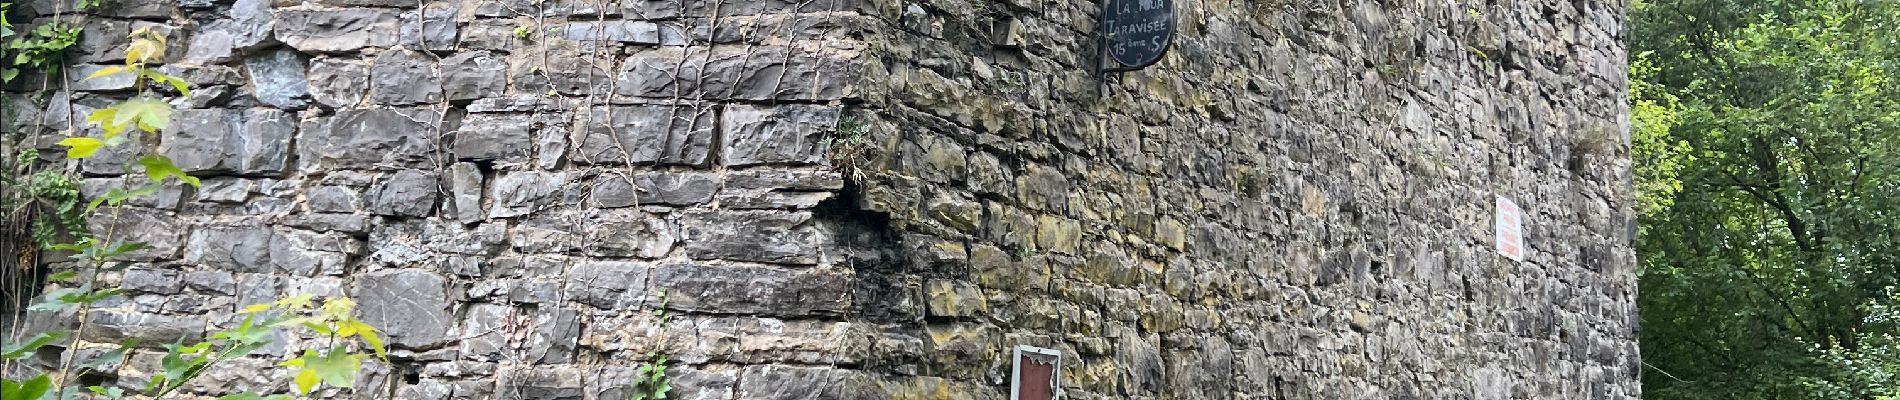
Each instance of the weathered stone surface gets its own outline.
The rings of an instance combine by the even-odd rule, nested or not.
[[[684,0],[623,0],[622,5],[622,11],[628,18],[638,20],[667,19],[679,17],[683,9],[681,5]]]
[[[843,311],[850,303],[849,286],[844,275],[824,269],[792,269],[756,266],[720,266],[700,264],[671,264],[660,266],[651,273],[651,287],[666,291],[669,308],[691,312],[735,313],[786,316],[830,315]]]
[[[691,173],[652,172],[639,174],[634,177],[634,189],[639,192],[638,204],[659,204],[681,206],[687,206],[709,202],[720,186],[720,176],[710,173]]]
[[[146,248],[120,255],[120,259],[128,261],[150,261],[176,259],[186,242],[185,238],[193,231],[192,226],[182,221],[172,212],[145,208],[129,207],[118,211],[116,216],[109,213],[95,214],[87,219],[87,229],[92,232],[113,231],[123,243],[137,242],[146,244]]]
[[[504,164],[524,164],[529,161],[533,147],[532,139],[535,123],[529,115],[517,114],[473,114],[466,117],[454,135],[453,151],[458,160],[489,161]]]
[[[296,130],[293,116],[286,112],[268,109],[240,110],[213,109],[209,110],[177,110],[172,117],[173,127],[157,150],[172,159],[174,165],[190,173],[217,172],[233,172],[241,174],[279,174],[286,170],[291,142]]]
[[[609,21],[605,22],[570,22],[559,31],[566,39],[581,41],[609,41],[651,45],[681,45],[686,43],[685,33],[675,25],[644,21]]]
[[[105,65],[89,65],[78,65],[68,86],[73,91],[119,91],[130,90],[134,82],[134,76],[130,74],[115,74],[92,79],[80,79],[91,76],[111,66]]]
[[[987,314],[987,302],[980,290],[974,285],[962,282],[936,280],[928,282],[925,286],[929,313],[934,316],[955,317],[964,317],[979,316]]]
[[[513,367],[504,369],[498,373],[500,379],[496,389],[501,397],[523,399],[562,400],[579,400],[584,398],[584,375],[574,367]]]
[[[441,275],[417,269],[401,269],[360,274],[350,293],[359,303],[358,314],[363,321],[379,328],[392,346],[397,348],[420,349],[432,347],[446,343],[452,339],[450,333],[455,324],[450,312],[446,281]]]
[[[451,101],[474,100],[502,95],[506,87],[506,64],[489,52],[476,51],[458,53],[444,58],[440,63],[443,91],[446,99]],[[472,111],[481,112],[474,107],[470,107]]]
[[[636,53],[621,63],[616,79],[615,93],[623,96],[657,98],[685,97],[707,99],[828,101],[846,96],[848,83],[858,80],[859,67],[849,60],[857,56],[856,51],[800,48],[778,46],[748,47],[742,49],[721,47],[713,50],[697,47],[668,47]]]
[[[182,61],[193,64],[206,65],[226,63],[232,59],[237,40],[234,36],[239,35],[233,28],[234,23],[229,20],[218,20],[207,24],[192,36],[190,44]]]
[[[234,0],[228,10],[228,15],[230,19],[229,33],[235,50],[255,50],[267,45],[277,44],[277,40],[273,33],[275,21],[270,0]]]
[[[415,6],[416,4],[408,2],[404,0],[317,0],[313,3],[333,6],[350,7],[392,7]]]
[[[434,210],[439,191],[439,185],[435,174],[416,170],[403,170],[397,172],[374,188],[369,195],[370,201],[368,209],[372,214],[405,217],[429,217]]]
[[[515,231],[512,239],[516,250],[525,253],[554,253],[577,252],[587,255],[620,258],[633,257],[653,259],[663,257],[674,248],[679,237],[673,224],[662,218],[636,209],[613,209],[611,210],[542,213],[522,222]]]
[[[101,343],[116,343],[135,338],[142,343],[169,343],[194,342],[202,340],[205,334],[205,326],[203,321],[157,314],[137,313],[109,310],[98,310],[88,314],[86,327],[80,333],[81,338],[89,341]]]
[[[435,151],[435,127],[438,116],[429,110],[370,109],[366,110],[342,110],[332,116],[306,120],[299,130],[299,169],[305,171],[336,168],[348,169],[417,168],[429,166]]]
[[[689,368],[684,365],[667,368],[667,378],[673,390],[669,392],[669,398],[674,397],[685,399],[720,399],[733,398],[733,387],[736,383],[738,371],[725,369],[715,369],[711,371]],[[638,368],[609,366],[595,371],[589,381],[589,392],[594,394],[597,398],[631,398],[638,389],[633,386],[639,373]]]
[[[120,280],[120,287],[126,290],[160,294],[177,294],[180,289],[180,278],[175,271],[171,271],[147,269],[128,269],[123,274]]]
[[[769,400],[807,400],[830,399],[864,400],[889,397],[872,377],[861,372],[837,369],[782,366],[758,366],[746,368],[741,374],[738,396],[742,398]]]
[[[128,2],[113,4],[108,7],[100,7],[95,11],[102,16],[120,18],[169,18],[176,9],[179,2],[173,0],[152,0],[148,1]]]
[[[385,47],[395,44],[399,36],[397,13],[378,9],[353,8],[349,9],[277,9],[272,11],[273,16],[272,31],[277,39],[300,51],[312,53],[324,53],[354,51],[367,47]]]
[[[443,99],[439,76],[436,66],[436,60],[433,56],[414,51],[403,51],[399,50],[379,53],[372,63],[370,74],[371,98],[379,104],[390,105],[409,105],[438,102]]]
[[[448,175],[448,183],[449,195],[446,206],[450,207],[451,211],[447,214],[455,220],[465,223],[472,223],[482,220],[487,214],[484,209],[482,201],[484,176],[476,165],[469,163],[457,163],[450,168]]]
[[[367,232],[372,217],[364,214],[320,214],[304,214],[287,216],[284,221],[285,225],[297,228],[321,231],[331,231],[358,234]]]
[[[163,140],[125,143],[77,164],[85,197],[146,180],[120,166],[151,145],[204,181],[129,203],[118,218],[90,217],[90,229],[153,246],[124,256],[131,268],[104,276],[128,294],[105,302],[80,354],[93,354],[117,336],[188,337],[235,323],[237,307],[299,293],[352,298],[393,343],[390,363],[370,363],[355,398],[624,398],[647,354],[668,356],[674,397],[716,399],[1003,399],[1012,346],[1035,345],[1064,353],[1063,396],[1076,399],[1381,398],[1635,398],[1634,276],[1624,228],[1628,161],[1613,154],[1572,156],[1579,131],[1613,130],[1626,118],[1620,4],[1493,2],[1478,21],[1436,5],[1360,2],[1285,14],[1227,2],[1180,3],[1192,15],[1160,64],[1100,80],[1088,72],[1098,7],[1089,2],[883,2],[652,0],[171,0],[90,14],[70,58],[74,93],[39,96],[36,74],[4,86],[10,140],[42,152],[40,167],[58,169],[57,141],[88,114],[131,92],[129,76],[79,82],[81,75],[122,63],[127,33],[148,26],[172,38],[162,70],[192,84]],[[1528,231],[1535,262],[1517,265],[1486,247],[1493,193],[1538,209]],[[211,372],[190,394],[214,398],[230,387],[268,387],[267,360],[245,359]],[[141,388],[160,360],[140,351],[105,384]],[[276,358],[321,341],[288,334],[262,352]],[[51,8],[42,0],[15,7],[24,22]]]
[[[726,176],[725,186],[729,188],[742,189],[777,189],[799,191],[835,191],[844,187],[844,178],[841,173],[827,169],[815,168],[805,169],[751,169],[729,172]]]
[[[633,210],[607,210],[599,212],[582,231],[589,239],[582,249],[589,255],[615,257],[662,258],[673,248],[678,236],[674,232],[674,226],[662,218]]]
[[[702,212],[685,215],[682,219],[681,234],[687,256],[697,259],[721,259],[792,264],[812,264],[817,263],[820,243],[818,231],[811,224],[811,215],[807,213],[735,212]]]
[[[183,282],[186,286],[198,291],[227,295],[235,294],[237,285],[234,274],[224,271],[199,270],[186,273],[183,278]]]
[[[270,236],[270,254],[269,267],[263,267],[257,271],[279,271],[302,277],[312,277],[312,275],[337,275],[344,272],[344,265],[363,252],[361,239],[355,239],[343,233],[320,233],[298,229],[279,229]]]
[[[811,164],[823,160],[824,137],[836,128],[840,114],[838,108],[822,106],[787,105],[774,107],[730,106],[721,114],[721,125],[724,131],[723,164],[729,166],[743,166],[765,164]]]
[[[691,107],[634,106],[624,107],[595,108],[586,114],[587,120],[576,126],[572,141],[577,147],[574,161],[588,165],[621,165],[651,163],[698,166],[707,164],[714,149],[713,139],[717,131],[716,121],[713,117],[717,110],[712,108]]]
[[[80,193],[83,199],[98,199],[113,190],[126,190],[139,188],[147,184],[149,178],[142,176],[124,176],[108,178],[87,178],[80,181]],[[184,199],[185,190],[183,186],[165,186],[157,189],[157,191],[147,196],[130,199],[123,203],[131,206],[159,210],[176,210]]]
[[[496,50],[508,50],[508,59],[510,82],[516,92],[540,95],[550,94],[578,97],[601,96],[611,93],[612,80],[611,75],[612,62],[600,62],[598,56],[612,46],[597,42],[581,42],[557,40],[551,37],[531,45],[502,46]],[[532,39],[541,33],[534,33],[526,37]]]
[[[595,179],[590,185],[589,204],[595,207],[606,209],[630,207],[636,205],[642,195],[638,189],[634,186],[633,177],[622,174],[607,174]]]
[[[369,91],[369,67],[363,63],[329,58],[321,58],[312,61],[308,75],[313,99],[324,106],[335,108],[355,105],[363,101]]]
[[[360,192],[353,188],[342,186],[318,186],[310,189],[305,193],[306,205],[310,211],[326,213],[352,213],[357,211],[363,202]]]
[[[455,49],[458,27],[454,19],[462,2],[431,2],[426,4],[422,12],[406,11],[400,15],[400,44],[416,49],[436,51],[446,51]],[[417,6],[414,2],[397,6],[413,8]]]
[[[297,52],[286,49],[277,49],[244,58],[246,69],[251,78],[252,94],[259,101],[265,104],[286,109],[300,109],[306,105],[310,95],[308,82],[305,73],[307,67],[305,57]]]
[[[810,209],[834,197],[835,193],[831,192],[783,191],[777,190],[730,190],[719,193],[717,202],[723,207],[740,210],[755,209],[771,209],[794,210]]]
[[[564,288],[566,297],[571,300],[605,310],[629,309],[646,301],[647,276],[651,267],[647,264],[634,262],[598,261],[575,263],[569,270]]]
[[[522,361],[547,364],[564,364],[572,361],[574,346],[572,339],[578,335],[577,313],[566,309],[546,310],[523,309],[493,304],[476,304],[469,307],[463,325],[462,344],[459,350],[463,359],[488,362]]]
[[[526,171],[502,174],[495,179],[488,196],[492,202],[488,218],[503,218],[527,215],[555,205],[562,201],[562,190],[566,183],[566,174]]]
[[[513,17],[519,15],[564,16],[587,16],[603,13],[616,13],[616,2],[596,2],[584,0],[497,0],[481,2],[474,10],[474,15],[486,17]]]

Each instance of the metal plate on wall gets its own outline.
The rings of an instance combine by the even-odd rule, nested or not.
[[[1175,29],[1174,11],[1171,0],[1107,0],[1103,21],[1103,34],[1107,35],[1108,52],[1112,59],[1128,70],[1137,69],[1154,64],[1169,50]]]

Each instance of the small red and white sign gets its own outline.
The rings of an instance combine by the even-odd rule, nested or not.
[[[1523,214],[1519,206],[1511,200],[1499,194],[1496,198],[1496,246],[1499,253],[1512,260],[1522,262],[1525,250],[1523,236]]]
[[[1010,400],[1053,400],[1061,398],[1059,386],[1062,354],[1056,350],[1023,345],[1018,345],[1013,353],[1013,369]]]

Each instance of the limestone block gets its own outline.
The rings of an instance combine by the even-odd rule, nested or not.
[[[817,264],[820,244],[818,231],[811,225],[811,213],[745,212],[696,212],[683,215],[681,222],[681,239],[687,256],[702,260],[719,259],[804,265]]]
[[[242,174],[279,174],[286,170],[291,142],[296,129],[294,117],[286,112],[268,109],[237,110],[223,109],[187,109],[176,111],[172,118],[172,127],[159,147],[158,152],[172,159],[174,164],[188,173],[231,172]]]
[[[576,125],[572,140],[575,145],[574,161],[586,165],[619,165],[657,163],[661,164],[698,166],[708,164],[715,145],[713,141],[716,133],[716,108],[700,107],[631,106],[592,108],[586,115],[586,120]]]
[[[380,9],[358,8],[340,9],[276,9],[272,11],[272,31],[277,39],[298,50],[308,53],[329,53],[353,51],[369,47],[387,47],[395,44],[399,36],[399,18],[397,12]]]
[[[661,266],[651,273],[653,291],[666,290],[669,308],[693,312],[738,313],[793,317],[834,314],[843,311],[850,303],[849,292],[851,285],[838,272],[819,269],[793,269],[759,266],[688,264],[670,264]]]
[[[350,293],[359,303],[357,314],[361,320],[379,329],[392,347],[412,349],[428,348],[448,342],[453,339],[450,335],[456,323],[450,313],[446,280],[438,274],[418,269],[399,269],[360,274]]]
[[[341,110],[330,116],[306,120],[299,129],[299,170],[314,171],[332,169],[375,169],[430,168],[436,148],[435,141],[438,115],[432,111],[416,109],[369,109],[365,110]]]
[[[786,164],[790,165],[813,164],[823,160],[826,145],[825,137],[836,129],[840,116],[840,108],[826,106],[792,105],[765,107],[737,105],[727,107],[720,117],[725,141],[722,151],[724,166],[743,166],[767,164]]]

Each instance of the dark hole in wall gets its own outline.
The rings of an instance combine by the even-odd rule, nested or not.
[[[899,240],[900,236],[887,214],[864,209],[860,185],[848,179],[838,195],[817,204],[813,210],[815,220],[832,230],[830,247],[842,253],[842,262],[849,266],[853,272],[852,315],[865,322],[884,323],[917,321],[920,317],[915,309],[917,293],[913,290],[913,282],[920,272],[912,268],[908,253]]]

